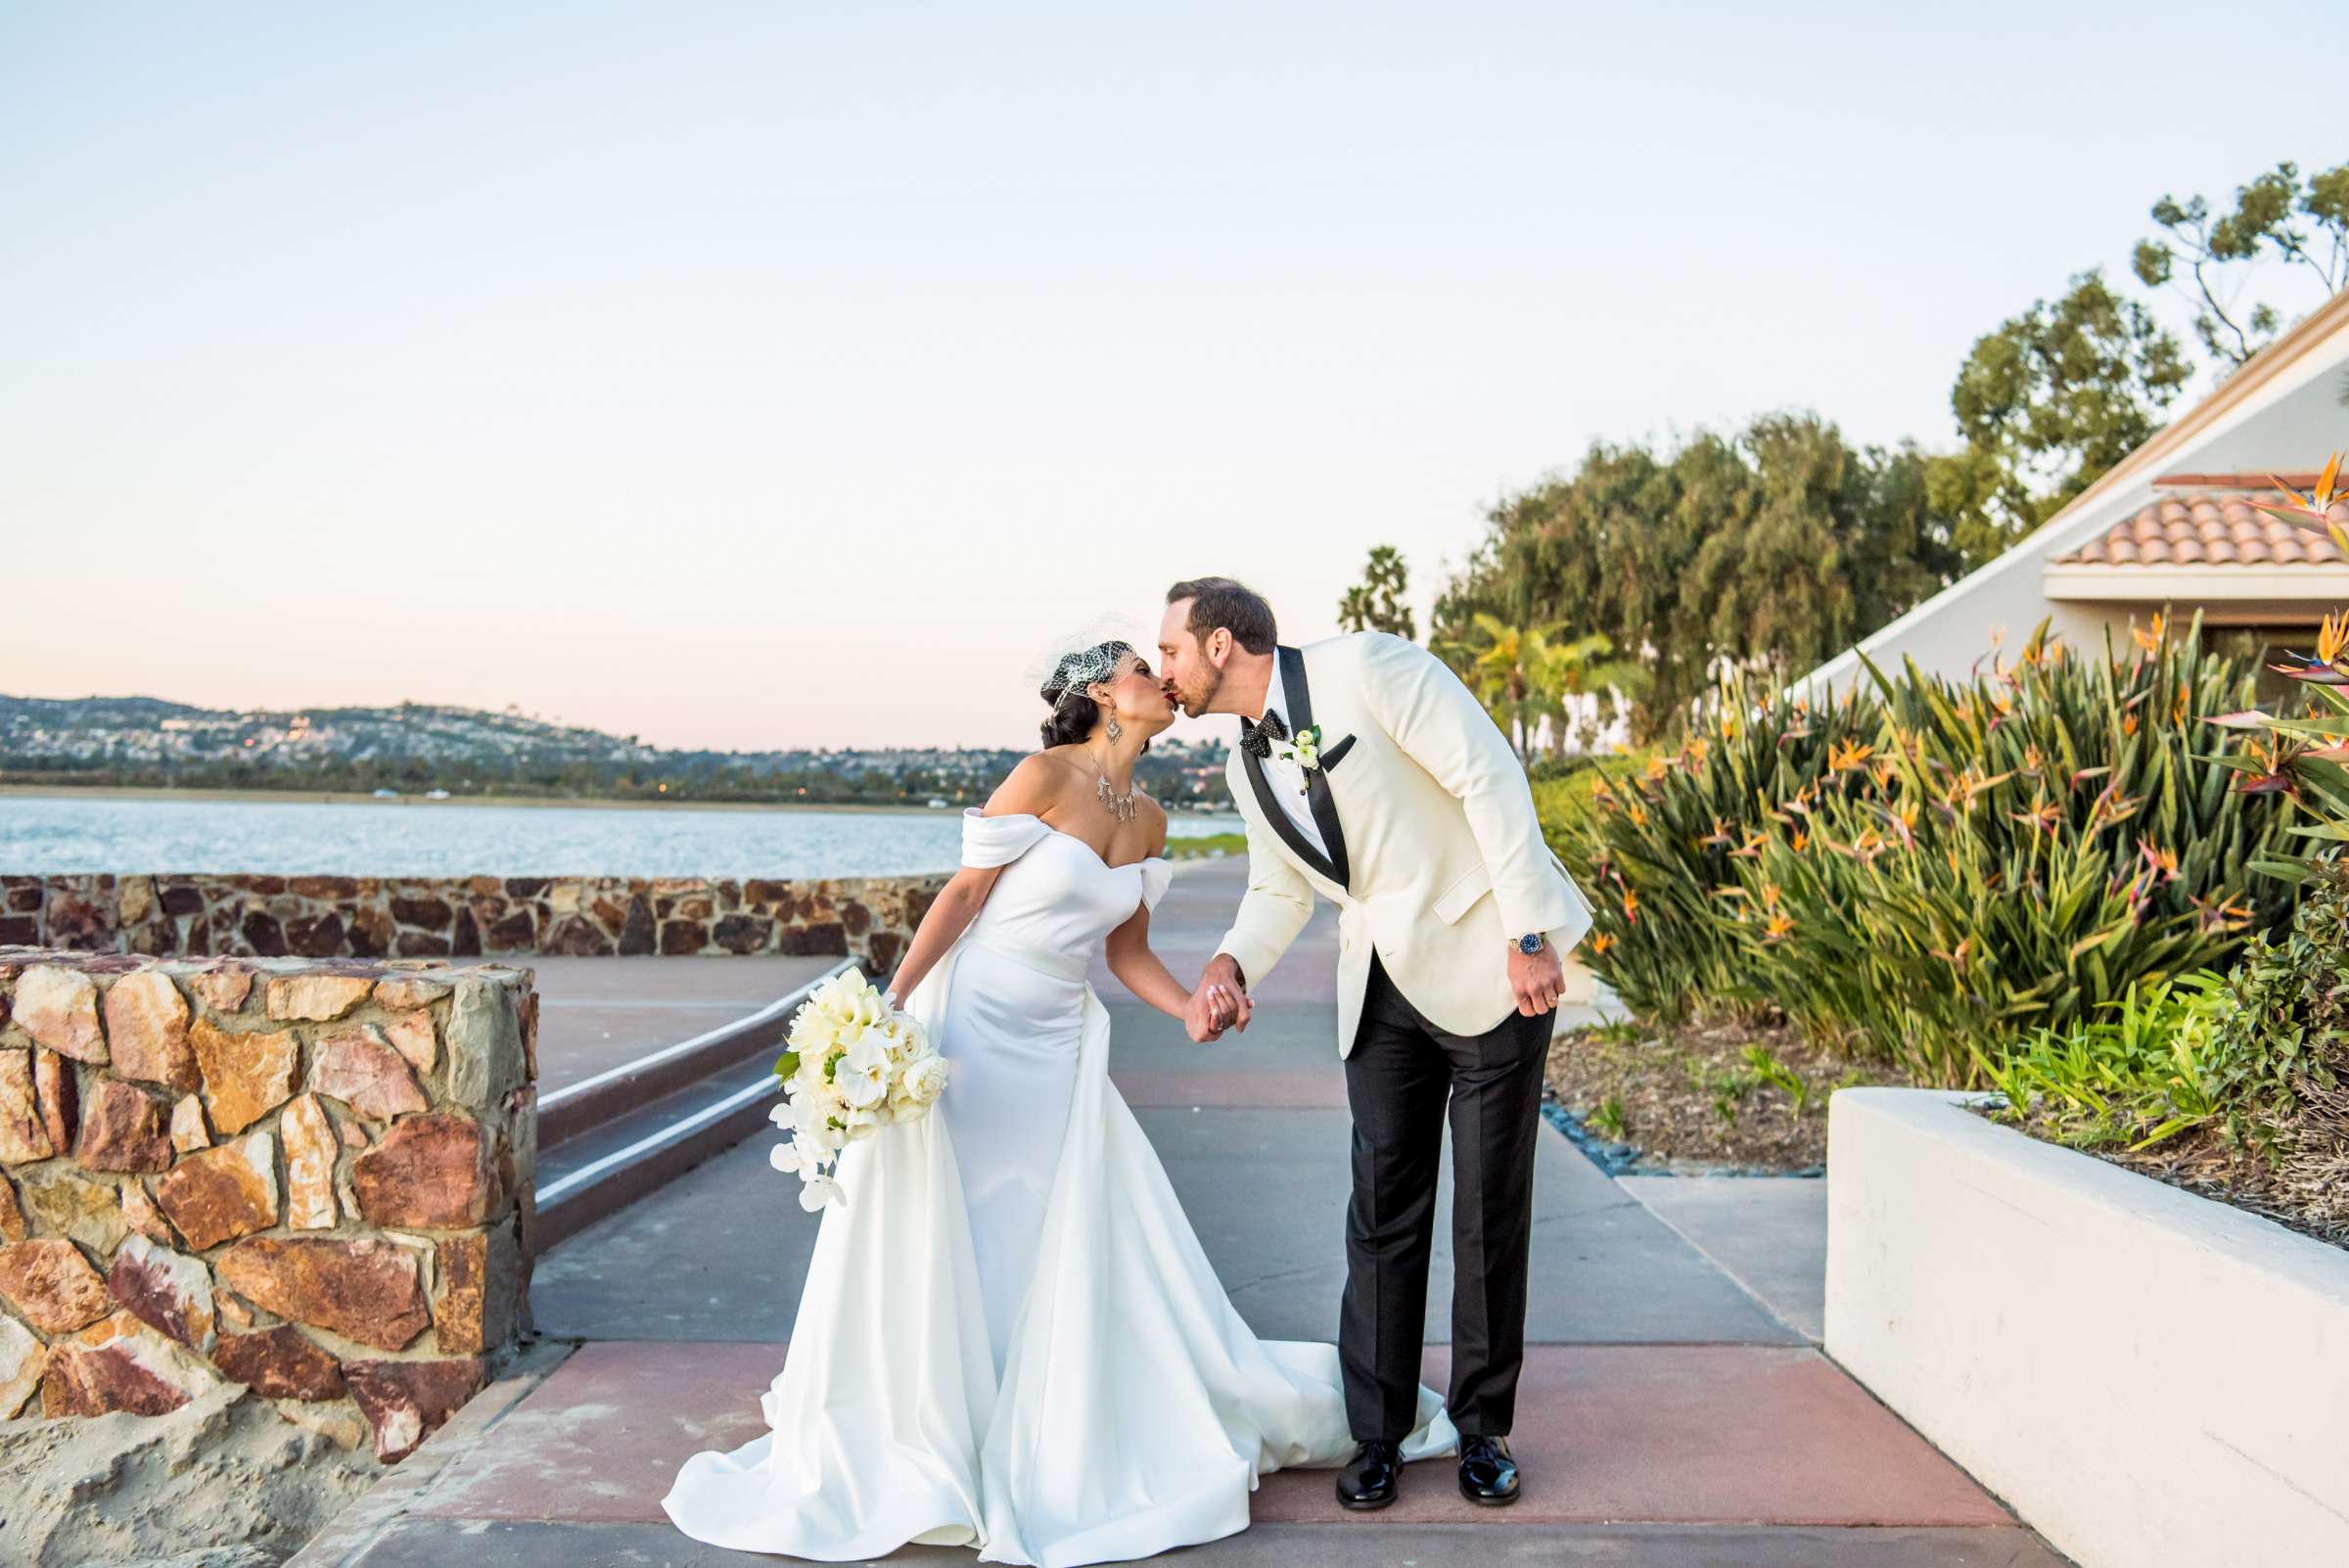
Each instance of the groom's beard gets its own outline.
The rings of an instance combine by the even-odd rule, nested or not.
[[[1203,689],[1195,694],[1178,694],[1180,705],[1186,715],[1196,717],[1205,716],[1213,713],[1216,699],[1220,693],[1223,678],[1222,670],[1215,670],[1210,675]]]

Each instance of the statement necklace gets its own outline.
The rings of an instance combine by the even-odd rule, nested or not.
[[[1104,769],[1096,760],[1097,780],[1096,797],[1118,821],[1132,821],[1136,814],[1135,797],[1132,788],[1122,794],[1114,792]]]

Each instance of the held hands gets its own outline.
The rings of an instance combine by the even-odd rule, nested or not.
[[[1545,942],[1537,953],[1527,954],[1512,945],[1508,958],[1508,974],[1518,1015],[1530,1017],[1553,1010],[1563,988],[1562,962],[1554,945]]]
[[[1227,1028],[1245,1030],[1252,1013],[1252,1002],[1241,985],[1236,963],[1226,954],[1218,954],[1208,965],[1190,1000],[1185,1017],[1186,1032],[1195,1042],[1210,1042],[1220,1038]]]

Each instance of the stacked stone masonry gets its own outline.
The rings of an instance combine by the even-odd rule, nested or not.
[[[489,964],[456,969],[439,960],[185,959],[0,945],[0,1418],[166,1412],[221,1383],[239,1384],[292,1421],[398,1460],[478,1390],[528,1324],[533,1222],[537,997],[529,971]]]
[[[0,944],[150,954],[399,958],[494,955],[740,954],[852,955],[880,972],[893,967],[944,876],[790,881],[759,879],[574,877],[414,878],[202,874],[119,874],[0,875]]]

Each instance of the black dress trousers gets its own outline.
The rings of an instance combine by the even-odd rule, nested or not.
[[[1352,1120],[1352,1194],[1346,1232],[1348,1274],[1341,1311],[1339,1345],[1350,1426],[1356,1440],[1401,1441],[1414,1426],[1439,1165],[1448,1103],[1452,1141],[1454,1275],[1449,1413],[1463,1436],[1508,1434],[1523,1356],[1535,1152],[1544,1062],[1555,1014],[1510,1015],[1484,1035],[1458,1036],[1436,1029],[1404,997],[1374,951],[1356,1040],[1344,1063]]]

